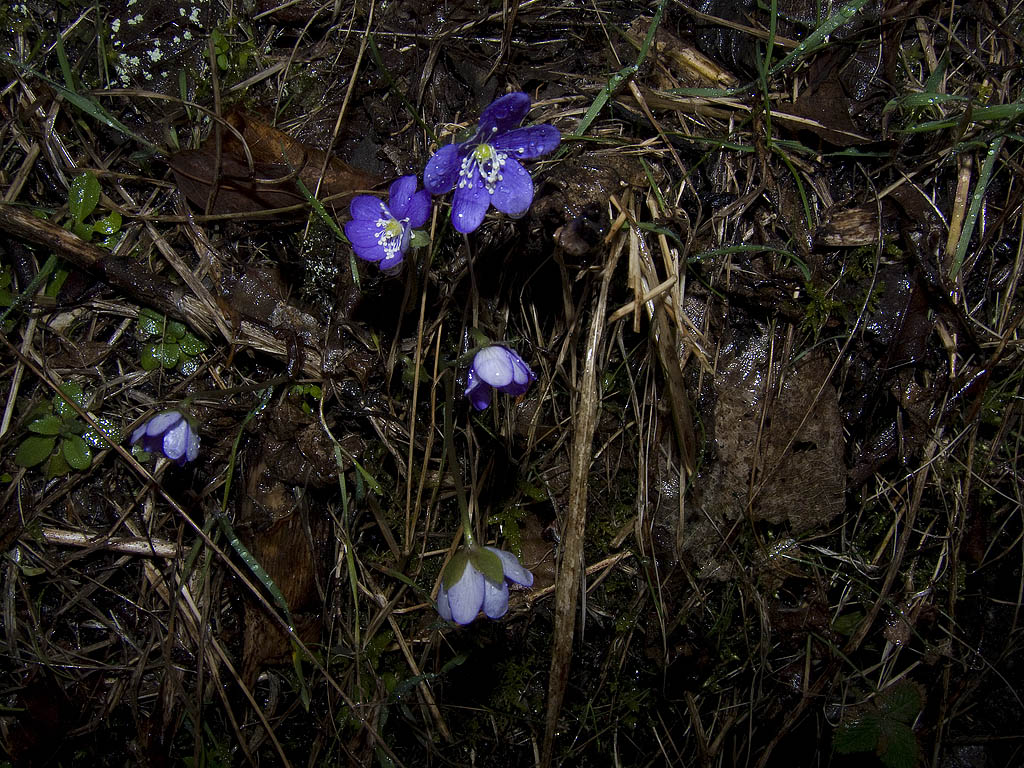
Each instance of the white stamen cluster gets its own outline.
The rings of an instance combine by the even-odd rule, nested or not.
[[[463,188],[473,186],[475,175],[479,174],[489,194],[493,194],[497,183],[503,180],[502,171],[508,157],[507,153],[496,151],[489,143],[480,143],[463,159],[460,170],[458,187]]]
[[[405,228],[402,222],[390,216],[386,218],[383,216],[377,220],[376,225],[379,228],[377,232],[377,243],[383,248],[387,258],[391,258],[395,256],[400,249],[403,238]]]

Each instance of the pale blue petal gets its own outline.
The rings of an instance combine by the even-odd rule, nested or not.
[[[190,424],[185,456],[185,461],[191,462],[197,458],[199,449],[200,441],[198,434],[197,434]]]
[[[498,181],[490,200],[496,209],[510,216],[517,218],[525,214],[532,202],[534,192],[532,180],[529,174],[518,161],[509,156],[502,170],[502,179]]]
[[[460,179],[460,185],[456,187],[452,202],[451,220],[456,230],[462,233],[469,233],[475,231],[480,225],[491,203],[491,196],[488,192],[474,164],[472,173],[466,181],[465,187],[461,185],[463,179]]]
[[[519,160],[535,158],[549,153],[555,149],[560,142],[561,134],[553,125],[542,124],[528,126],[510,131],[494,137],[491,143],[495,150],[506,153]]]
[[[389,190],[389,208],[392,215],[397,219],[402,219],[406,217],[409,203],[417,187],[417,177],[414,175],[407,175],[401,177],[391,184]]]
[[[424,170],[424,187],[430,194],[437,195],[446,193],[453,188],[457,180],[461,162],[461,155],[460,151],[464,144],[449,144],[440,148],[429,160]]]
[[[168,459],[182,463],[186,453],[189,434],[189,425],[183,418],[181,422],[165,433],[162,444],[163,449],[163,453]]]
[[[425,190],[420,190],[411,197],[408,207],[405,212],[404,218],[408,218],[410,228],[415,229],[424,225],[429,218],[431,210],[431,198],[429,193]]]
[[[483,608],[485,615],[492,619],[496,619],[500,618],[506,614],[508,610],[508,606],[509,592],[507,583],[503,581],[500,586],[494,585],[484,578],[484,589]]]
[[[444,620],[448,621],[452,620],[451,608],[450,608],[447,590],[445,590],[443,579],[438,593],[437,604],[437,609],[439,614]]]
[[[158,436],[174,426],[178,421],[182,420],[181,414],[176,411],[170,411],[156,415],[149,420],[146,425],[146,434],[149,436]]]
[[[480,116],[479,127],[483,140],[487,140],[489,136],[495,133],[503,133],[518,126],[529,112],[531,100],[528,94],[520,92],[512,92],[497,99],[484,109]]]
[[[484,547],[497,555],[501,559],[504,574],[506,579],[513,581],[521,585],[529,587],[533,585],[534,578],[532,573],[527,569],[521,565],[517,557],[512,553],[492,547]]]
[[[144,438],[146,432],[148,423],[143,423],[134,430],[129,441],[131,445],[134,445]]]
[[[375,221],[381,218],[391,218],[387,207],[381,199],[374,196],[363,195],[353,198],[350,204],[350,213],[353,219],[360,220],[371,220]]]
[[[483,382],[495,387],[504,387],[511,383],[514,377],[514,368],[511,358],[512,353],[505,347],[498,345],[494,345],[483,348],[475,355],[472,368]]]
[[[462,625],[470,624],[476,617],[480,611],[484,600],[484,584],[486,580],[482,573],[471,564],[467,564],[462,576],[448,591],[448,599],[452,617],[455,622]]]

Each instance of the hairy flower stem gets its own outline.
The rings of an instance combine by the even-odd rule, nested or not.
[[[457,500],[460,508],[465,544],[470,548],[475,547],[475,540],[471,518],[454,445],[454,433],[453,414],[455,406],[454,394],[455,373],[451,370],[446,378],[446,404],[444,422],[444,438],[447,455],[456,491]]]

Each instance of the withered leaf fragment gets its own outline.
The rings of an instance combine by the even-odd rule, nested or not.
[[[256,215],[269,210],[299,206],[291,216],[304,219],[307,199],[298,182],[311,192],[319,189],[318,197],[329,210],[342,215],[353,195],[377,188],[381,179],[352,167],[332,155],[325,163],[325,151],[299,141],[268,124],[240,110],[227,115],[226,121],[244,138],[244,143],[230,130],[223,131],[219,158],[214,138],[207,139],[199,149],[178,152],[168,160],[178,186],[190,202],[205,213],[217,215],[227,214]]]

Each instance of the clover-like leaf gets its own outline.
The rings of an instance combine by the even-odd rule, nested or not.
[[[78,470],[85,470],[91,465],[92,459],[92,450],[82,437],[72,434],[63,438],[61,442],[61,451],[69,466]]]
[[[178,362],[180,355],[180,346],[175,343],[153,342],[143,346],[140,357],[142,368],[147,371],[151,371],[161,367],[168,369],[173,368]]]
[[[48,436],[29,436],[19,446],[14,458],[16,465],[24,467],[32,467],[42,463],[52,454],[56,441],[56,437]]]
[[[166,325],[165,338],[169,341],[178,342],[187,334],[187,327],[179,321],[169,320]]]
[[[100,184],[94,175],[87,171],[78,175],[73,179],[69,189],[68,206],[72,217],[77,224],[81,224],[95,209],[98,203],[100,195]]]

